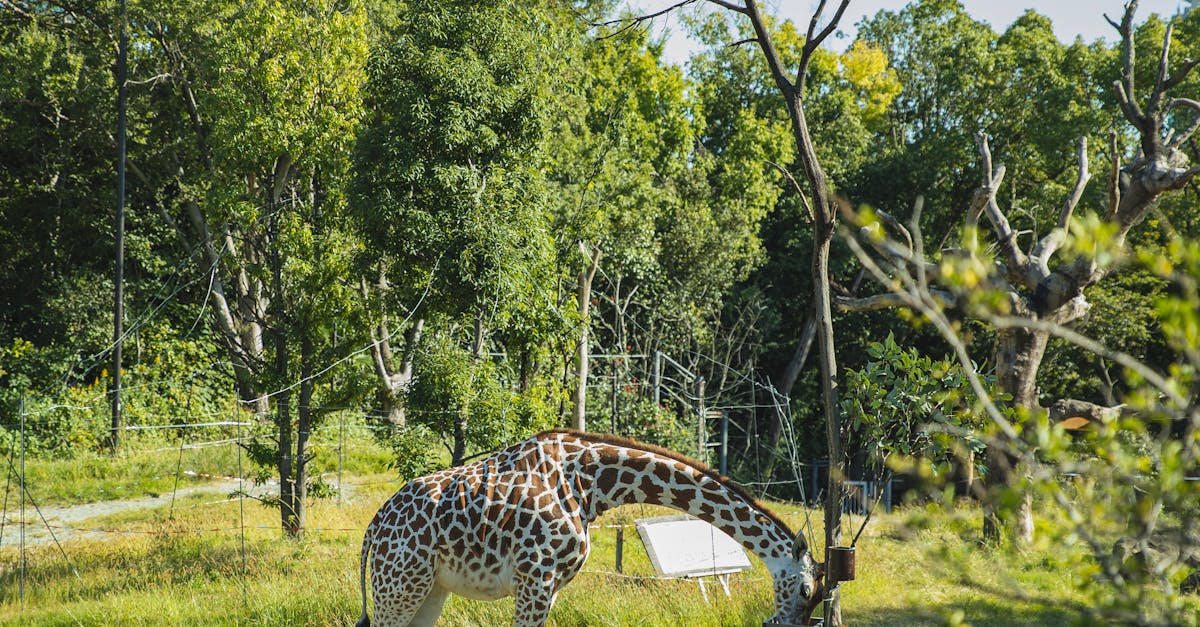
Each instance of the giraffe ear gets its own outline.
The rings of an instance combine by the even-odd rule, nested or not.
[[[793,553],[795,560],[800,561],[808,552],[808,545],[802,531],[796,535],[794,540]]]

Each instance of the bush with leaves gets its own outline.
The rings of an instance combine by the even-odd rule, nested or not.
[[[845,374],[846,391],[841,404],[849,423],[872,460],[884,465],[894,458],[919,458],[929,461],[936,475],[950,471],[956,459],[976,459],[985,447],[978,433],[983,421],[976,411],[965,374],[961,366],[951,359],[934,360],[912,348],[900,348],[890,332],[884,342],[871,342],[866,349],[871,360],[860,370],[848,370]]]

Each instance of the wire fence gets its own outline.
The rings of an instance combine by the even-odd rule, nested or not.
[[[280,434],[268,421],[244,419],[247,402],[232,398],[203,406],[193,402],[194,381],[206,371],[228,377],[236,364],[216,359],[208,364],[192,364],[191,372],[174,377],[153,377],[121,387],[128,394],[188,390],[183,402],[170,407],[148,403],[132,415],[137,421],[119,427],[128,436],[114,459],[178,452],[170,507],[173,514],[181,477],[238,483],[230,498],[187,506],[202,507],[238,501],[238,524],[183,528],[165,525],[147,529],[53,521],[45,516],[33,497],[38,487],[29,485],[25,465],[27,426],[40,427],[58,420],[68,421],[86,413],[94,417],[107,410],[109,394],[105,389],[71,389],[72,395],[42,390],[44,398],[28,408],[22,398],[19,414],[9,421],[0,417],[0,445],[7,443],[9,468],[0,525],[0,547],[12,546],[4,530],[18,526],[20,599],[25,606],[30,526],[42,527],[76,577],[80,576],[58,536],[182,536],[212,534],[238,535],[244,596],[247,560],[246,532],[253,531],[329,534],[362,533],[361,527],[246,525],[245,500],[249,497],[243,463],[245,447]],[[679,431],[675,448],[691,450],[700,461],[718,466],[722,474],[734,474],[744,484],[763,491],[779,488],[807,499],[788,399],[751,369],[739,369],[695,350],[684,359],[658,351],[593,356],[602,365],[589,380],[589,424],[623,435],[643,435],[636,429],[640,408],[648,404],[658,413],[670,416]],[[342,494],[342,454],[357,447],[379,448],[363,438],[392,427],[361,420],[322,425],[303,435],[336,434],[337,441],[315,439],[310,450],[335,449],[338,455],[338,495]],[[126,330],[122,341],[143,327],[181,290],[211,277],[216,264],[186,280],[182,268]],[[222,470],[184,470],[182,462],[185,452],[216,449],[229,446],[236,450],[236,464]],[[262,393],[257,400],[270,400],[299,387],[302,383],[328,376],[338,366],[374,348],[378,341],[346,351],[341,357],[307,376]],[[106,360],[113,346],[85,358],[71,372],[85,372]],[[765,422],[784,446],[763,445],[760,428]],[[20,508],[16,520],[9,516],[9,499],[15,482]],[[791,477],[776,476],[765,470],[776,465],[791,469]],[[324,406],[324,412],[361,412],[360,408]],[[592,571],[604,575],[657,579],[609,571]],[[807,508],[803,511],[809,535],[813,532]],[[26,503],[38,516],[27,516]],[[68,378],[58,384],[68,391]],[[633,525],[603,525],[608,529]]]

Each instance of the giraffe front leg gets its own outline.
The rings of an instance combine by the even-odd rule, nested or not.
[[[515,606],[514,627],[542,627],[546,622],[557,595],[557,582],[553,573],[546,572],[520,578],[515,592]]]

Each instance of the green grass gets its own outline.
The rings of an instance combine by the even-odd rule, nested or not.
[[[87,526],[126,532],[107,535],[103,540],[70,541],[64,547],[79,577],[52,545],[30,550],[24,608],[20,601],[16,550],[0,549],[0,624],[350,625],[358,615],[357,566],[361,529],[397,484],[387,474],[358,478],[353,498],[315,503],[309,526],[322,528],[298,543],[279,538],[277,512],[246,501],[245,577],[240,549],[239,502],[211,503],[198,498],[179,502],[171,521],[165,508],[115,515],[88,521]],[[853,624],[888,625],[943,624],[958,614],[973,625],[1039,625],[1072,623],[1087,600],[1074,584],[1069,555],[1062,547],[1040,546],[1020,552],[988,548],[979,542],[978,510],[949,514],[912,509],[879,517],[864,533],[858,552],[858,579],[842,586],[845,619]],[[706,604],[695,582],[636,579],[653,572],[635,531],[625,535],[625,577],[593,571],[613,571],[616,533],[610,528],[593,532],[594,550],[584,573],[562,592],[551,622],[561,626],[688,625],[704,626],[741,625],[757,627],[771,612],[770,581],[762,566],[734,577],[730,599],[713,586]],[[451,598],[440,624],[456,626],[499,625],[511,622],[512,600],[487,603]],[[662,513],[656,508],[632,507],[618,510],[601,521],[610,524]],[[775,508],[797,527],[804,519],[794,506],[779,503]],[[818,511],[810,515],[820,534]],[[1193,614],[1200,614],[1200,603],[1192,603]]]
[[[167,507],[108,514],[71,525],[105,533],[79,536],[63,544],[68,560],[51,544],[29,549],[23,604],[14,527],[8,526],[0,553],[0,624],[41,625],[83,624],[260,625],[352,625],[359,613],[357,562],[362,530],[380,504],[399,486],[393,475],[379,470],[386,453],[360,440],[344,462],[359,473],[346,481],[354,487],[342,500],[321,500],[312,505],[306,538],[298,543],[280,537],[278,512],[252,501],[225,501],[224,495],[195,494],[177,499],[173,512]],[[965,621],[975,625],[1060,625],[1079,621],[1092,601],[1077,564],[1086,559],[1079,547],[1051,540],[1050,528],[1040,530],[1041,544],[1019,551],[982,544],[979,511],[969,506],[955,512],[911,507],[875,518],[859,541],[857,579],[842,586],[844,616],[848,623],[866,625],[937,625]],[[762,565],[732,578],[732,597],[726,598],[714,583],[705,602],[695,582],[645,579],[654,572],[634,529],[625,532],[624,576],[614,574],[616,531],[603,527],[592,531],[593,551],[584,572],[561,593],[550,623],[565,627],[646,625],[757,626],[772,612],[771,581]],[[112,459],[101,457],[29,463],[31,487],[46,502],[84,502],[117,495],[141,496],[143,492],[169,492],[178,455],[159,452]],[[485,603],[451,597],[440,625],[468,627],[510,624],[512,600]],[[185,451],[185,466],[225,475],[237,458],[216,449]],[[661,508],[629,506],[608,514],[599,523],[614,524],[666,513]],[[1200,614],[1200,599],[1192,597],[1175,613],[1177,623],[1195,624]],[[804,511],[789,503],[772,505],[796,529],[805,521]],[[318,468],[330,469],[333,448],[318,446]],[[808,512],[818,537],[822,534],[820,510]],[[246,524],[244,561],[239,527],[243,510]],[[858,517],[846,523],[847,535],[857,530]]]

